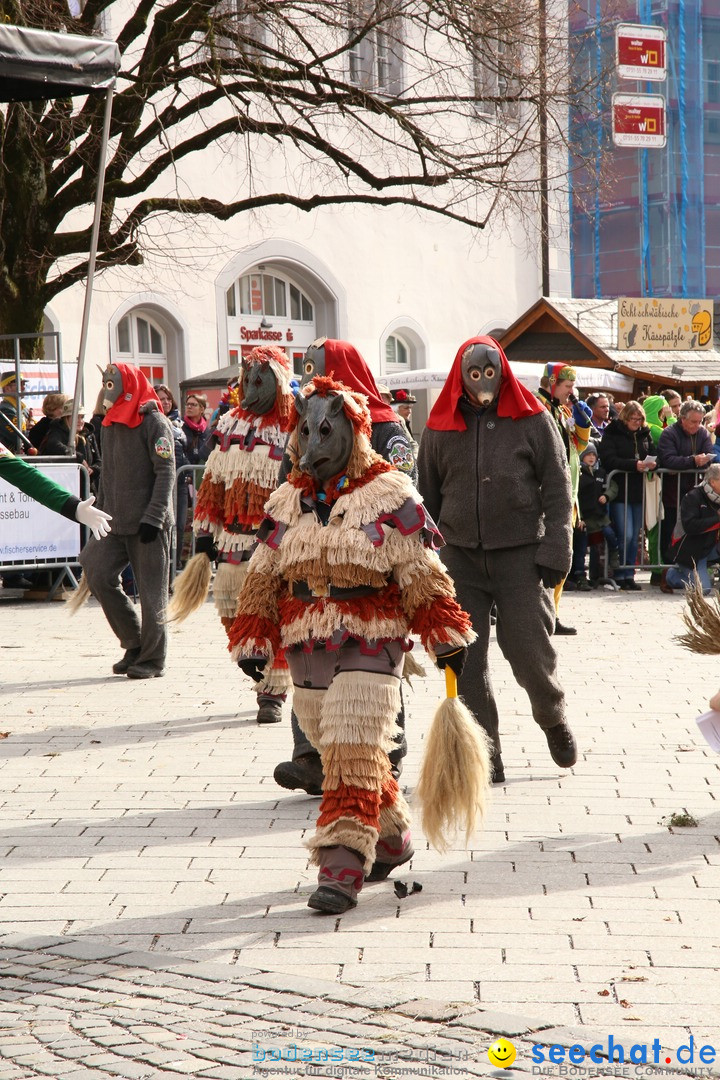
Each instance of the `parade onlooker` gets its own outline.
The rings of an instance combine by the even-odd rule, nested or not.
[[[695,572],[697,574],[704,594],[709,595],[712,590],[708,569],[708,560],[718,558],[718,541],[720,533],[720,463],[713,463],[707,468],[702,482],[683,497],[680,508],[680,512],[673,534],[673,553],[674,563],[663,573],[662,592],[671,592],[676,588],[693,584]]]
[[[610,517],[618,542],[621,564],[615,572],[615,579],[623,591],[641,590],[641,586],[635,579],[638,541],[643,522],[643,481],[645,473],[654,470],[656,466],[655,448],[642,406],[635,400],[626,403],[621,410],[619,416],[608,425],[599,448],[600,459],[608,474],[617,470],[621,474],[616,479],[619,493],[610,505]]]
[[[595,393],[587,396],[586,403],[591,411],[591,415],[590,419],[591,429],[590,436],[596,443],[601,439],[605,429],[610,421],[610,403],[606,394],[600,393]]]
[[[685,473],[677,478],[666,474],[663,481],[663,501],[664,515],[661,525],[661,553],[665,562],[672,562],[671,541],[677,518],[678,503],[686,493],[694,487],[696,478],[693,472],[686,470],[703,469],[713,460],[714,456],[710,434],[703,424],[705,409],[700,402],[690,400],[679,404],[677,422],[667,427],[657,443],[658,468]],[[670,406],[674,409],[674,403],[669,401]]]
[[[10,444],[21,448],[20,440],[12,426],[24,432],[28,429],[30,416],[29,411],[22,402],[20,395],[26,388],[26,380],[21,377],[21,389],[18,393],[16,374],[14,370],[3,372],[0,376],[0,390],[3,396],[0,402],[0,437],[4,438]]]
[[[155,384],[155,390],[162,406],[163,413],[171,424],[174,441],[174,456],[176,473],[182,467],[188,463],[186,455],[187,439],[173,393],[166,384]],[[182,540],[187,519],[187,514],[189,502],[189,486],[192,479],[190,475],[183,474],[180,478],[176,478],[176,523],[177,537],[176,564],[178,571],[182,566]]]
[[[42,418],[28,430],[28,436],[33,446],[39,450],[43,440],[47,435],[51,422],[61,416],[63,407],[69,399],[66,394],[58,392],[51,392],[46,395],[42,403]]]
[[[578,501],[581,520],[584,527],[585,549],[589,548],[589,571],[590,587],[601,577],[600,548],[603,543],[607,545],[610,569],[616,570],[619,560],[619,551],[617,539],[610,520],[609,505],[617,496],[618,487],[614,479],[608,482],[606,470],[600,465],[597,448],[591,441],[580,455],[581,469],[578,493]],[[584,579],[584,552],[582,574]],[[581,587],[577,580],[577,588]]]

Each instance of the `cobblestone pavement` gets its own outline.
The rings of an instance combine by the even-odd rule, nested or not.
[[[314,915],[305,905],[315,881],[301,842],[314,821],[318,801],[276,788],[271,770],[290,748],[289,724],[257,727],[253,694],[226,656],[222,630],[210,604],[173,633],[166,678],[134,682],[108,674],[120,650],[93,602],[72,618],[61,603],[1,602],[0,669],[4,700],[0,759],[0,1080],[34,1076],[80,1077],[251,1076],[256,1069],[287,1076],[328,1075],[296,1062],[253,1061],[252,1047],[336,1047],[343,1051],[369,1045],[404,1057],[404,1074],[387,1062],[367,1075],[421,1075],[423,1046],[439,1054],[443,1039],[454,1039],[443,1076],[457,1057],[464,1076],[493,1072],[486,1055],[491,1035],[507,1033],[519,1050],[513,1075],[531,1070],[530,1042],[616,1041],[667,1047],[673,1070],[680,1045],[718,1044],[720,858],[717,756],[700,740],[693,720],[720,682],[713,658],[692,656],[675,645],[683,601],[646,588],[641,594],[570,594],[563,599],[563,620],[580,626],[579,637],[558,639],[561,673],[582,757],[571,773],[556,769],[521,692],[493,643],[493,675],[501,713],[507,783],[494,790],[485,831],[442,857],[416,841],[417,854],[399,878],[422,883],[423,891],[398,900],[391,881],[365,889],[356,909],[337,919]],[[407,695],[410,750],[402,780],[411,794],[427,728],[442,693],[442,679],[432,670]],[[669,826],[675,813],[693,814],[696,828]]]

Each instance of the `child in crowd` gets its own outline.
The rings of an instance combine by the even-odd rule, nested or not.
[[[613,479],[608,485],[607,474],[599,463],[597,448],[591,441],[580,455],[581,468],[578,492],[578,500],[580,516],[584,526],[585,546],[590,545],[589,566],[590,583],[596,582],[602,576],[600,562],[600,544],[591,542],[592,535],[601,533],[608,547],[610,568],[614,570],[619,564],[619,554],[617,538],[611,526],[609,512],[609,504],[617,495],[618,487]]]

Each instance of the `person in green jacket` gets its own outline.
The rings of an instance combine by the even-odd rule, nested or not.
[[[0,442],[0,478],[16,487],[36,501],[70,520],[76,521],[89,527],[98,541],[109,533],[111,516],[93,505],[95,501],[94,494],[85,500],[81,500],[21,458],[17,457]]]
[[[654,446],[656,450],[660,436],[668,425],[676,422],[676,418],[670,405],[663,395],[651,395],[642,401],[647,423],[650,430]],[[651,567],[659,567],[662,562],[660,554],[660,523],[656,520],[646,531],[649,563]],[[651,570],[650,586],[657,586],[661,584],[662,574],[660,568]],[[651,495],[650,491],[646,489],[646,499],[655,498],[654,504],[655,510],[652,516],[656,517],[659,499]],[[653,518],[646,512],[646,525]]]

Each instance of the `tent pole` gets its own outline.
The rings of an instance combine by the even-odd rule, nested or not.
[[[89,321],[101,218],[107,151],[109,139],[113,94],[113,87],[109,86],[106,93],[104,120],[98,175],[96,189],[94,216],[88,262],[88,270],[77,364],[77,370],[68,451],[68,456],[75,456],[75,437],[83,383],[85,355],[89,328]]]

